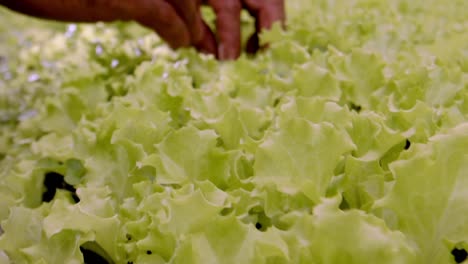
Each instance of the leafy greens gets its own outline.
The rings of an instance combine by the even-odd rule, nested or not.
[[[288,29],[285,33],[277,26],[262,35],[262,40],[271,44],[269,49],[253,58],[244,55],[237,61],[222,63],[192,50],[171,51],[156,35],[134,24],[65,25],[35,20],[0,10],[0,255],[0,263],[85,263],[94,255],[110,263],[331,263],[460,263],[466,259],[468,246],[468,6],[465,0],[392,1],[366,0],[287,0]],[[252,19],[243,13],[243,32],[252,32]],[[206,17],[212,20],[214,14],[204,9]]]

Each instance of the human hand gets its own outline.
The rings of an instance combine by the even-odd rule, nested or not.
[[[144,1],[148,6],[141,6],[140,9],[144,8],[144,14],[139,16],[136,20],[142,24],[153,29],[174,48],[193,46],[203,52],[213,54],[222,60],[235,59],[240,55],[241,49],[241,30],[240,13],[244,7],[256,20],[256,31],[249,41],[247,47],[247,52],[254,53],[259,49],[259,45],[258,34],[264,29],[269,29],[273,23],[278,21],[285,22],[284,0],[207,0],[202,2],[212,7],[216,14],[217,38],[207,25],[202,19],[200,11],[201,0],[175,0],[171,1],[157,0],[152,1]]]
[[[134,20],[147,27],[152,29],[170,45],[173,49],[192,46],[203,52],[217,55],[217,48],[215,36],[206,23],[202,19],[200,10],[201,0],[140,0],[136,1],[123,1],[122,6],[126,13]]]
[[[217,17],[216,23],[218,40],[217,47],[218,57],[221,59],[235,59],[240,55],[241,49],[241,32],[240,13],[244,7],[256,20],[256,32],[250,38],[247,44],[247,51],[254,54],[259,48],[259,33],[265,29],[270,29],[275,22],[281,22],[284,26],[285,18],[285,13],[284,0],[208,0],[206,1],[214,10]]]
[[[42,18],[73,22],[89,22],[123,20],[134,20],[154,30],[173,48],[187,47],[192,46],[203,52],[213,54],[218,58],[224,60],[237,58],[241,51],[241,42],[240,13],[243,8],[247,9],[256,19],[256,33],[251,37],[247,46],[248,51],[255,53],[258,49],[258,34],[261,30],[270,28],[273,23],[277,21],[285,22],[284,0],[153,0],[50,0],[46,1],[40,0],[0,0],[0,4],[18,12]],[[217,38],[202,19],[200,9],[201,4],[207,4],[213,8],[217,16]]]

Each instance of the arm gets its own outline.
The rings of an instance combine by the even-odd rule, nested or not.
[[[194,45],[191,40],[189,28],[170,3],[164,0],[0,0],[0,4],[12,10],[28,15],[41,18],[69,22],[110,22],[118,20],[128,21],[129,20],[134,20],[145,26],[153,29],[174,48],[184,47]]]
[[[0,4],[12,10],[32,16],[48,19],[71,22],[95,22],[99,21],[108,22],[119,20],[133,20],[156,31],[173,48],[193,46],[200,51],[212,54],[223,60],[237,58],[241,51],[240,35],[241,29],[240,16],[242,8],[246,8],[257,20],[257,31],[249,41],[249,51],[254,52],[258,50],[258,35],[262,29],[268,29],[276,21],[285,22],[284,0],[204,0],[214,9],[217,16],[217,29],[218,41],[208,26],[202,19],[199,8],[203,0],[0,0]]]
[[[130,20],[129,6],[124,4],[128,1],[110,0],[0,0],[0,4],[12,10],[28,15],[41,18],[72,22],[92,22],[101,21],[108,22],[116,20]]]
[[[12,10],[28,15],[41,18],[69,22],[98,22],[96,21],[109,22],[119,20],[127,21],[133,20],[156,31],[173,48],[195,46],[199,51],[216,54],[216,42],[212,33],[208,27],[202,20],[201,15],[198,9],[197,1],[191,0],[177,0],[173,1],[161,0],[0,0],[0,4]]]

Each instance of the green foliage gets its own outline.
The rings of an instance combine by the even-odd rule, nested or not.
[[[80,248],[90,250],[115,263],[329,263],[458,263],[451,251],[455,248],[468,250],[468,46],[467,1],[293,0],[287,0],[288,29],[285,33],[277,26],[262,35],[262,40],[270,43],[270,48],[254,57],[243,55],[238,61],[222,62],[189,49],[172,52],[155,34],[132,23],[66,25],[35,20],[0,9],[0,263],[83,263],[85,257]],[[243,14],[243,32],[251,32],[252,19]],[[204,10],[211,23],[214,14]]]

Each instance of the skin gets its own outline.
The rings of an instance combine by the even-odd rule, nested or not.
[[[270,28],[274,22],[280,21],[284,23],[285,19],[284,0],[152,0],[10,0],[0,0],[0,4],[12,10],[40,18],[69,22],[95,22],[99,21],[108,22],[119,20],[125,21],[133,20],[154,30],[174,49],[192,46],[201,52],[213,54],[221,60],[237,59],[241,52],[241,39],[240,14],[243,8],[256,18],[256,32],[250,39],[247,46],[247,51],[253,53],[259,49],[258,36],[261,30]],[[200,9],[201,4],[207,4],[212,7],[217,16],[217,37],[202,19]]]

